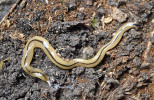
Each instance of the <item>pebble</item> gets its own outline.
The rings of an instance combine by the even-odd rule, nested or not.
[[[141,63],[141,59],[139,57],[135,57],[133,60],[133,63],[134,67],[140,67]]]
[[[99,29],[95,29],[93,32],[94,35],[99,35],[104,37],[106,34],[107,33],[103,30]]]
[[[140,69],[145,69],[149,68],[150,63],[142,63],[142,66],[141,64]]]
[[[93,56],[94,52],[94,49],[93,48],[89,46],[90,47],[86,47],[84,48],[82,54],[83,52],[83,58],[85,59],[89,59]]]
[[[119,83],[119,81],[115,79],[111,78],[107,78],[106,81],[107,85],[108,84],[118,85]]]
[[[75,36],[70,36],[70,44],[71,46],[75,46],[79,44],[80,40],[79,36],[77,36],[73,35]]]
[[[74,3],[70,3],[68,7],[69,12],[71,10],[75,10],[77,6],[76,3],[72,2]]]

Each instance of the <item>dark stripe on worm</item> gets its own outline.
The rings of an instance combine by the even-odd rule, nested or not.
[[[54,61],[58,64],[62,66],[69,67],[74,65],[78,63],[79,63],[87,65],[94,64],[96,62],[97,62],[101,55],[104,50],[105,49],[107,49],[105,48],[112,44],[113,43],[114,43],[114,41],[115,41],[116,41],[117,38],[119,34],[118,34],[115,39],[115,40],[114,40],[111,44],[106,45],[106,47],[104,47],[101,52],[98,58],[96,58],[98,59],[91,63],[86,64],[88,63],[86,63],[76,62],[76,63],[69,65],[64,65],[60,63],[53,57],[48,49],[48,47],[47,49],[44,45],[44,47],[50,55]],[[27,51],[28,50],[28,46],[29,46],[31,42],[35,41],[40,42],[43,46],[43,42],[39,40],[35,40],[37,39],[30,41],[27,47]],[[24,61],[24,65],[27,58],[27,55]],[[120,32],[119,31],[119,33],[120,33]]]
[[[27,67],[24,68],[28,71],[28,72],[32,74],[36,73],[40,73],[38,72],[33,72],[29,71]],[[47,80],[48,80],[45,76],[45,75],[41,73],[39,74],[43,75],[43,77]]]
[[[82,58],[77,59],[69,60],[71,62],[68,62],[64,60],[58,60],[61,58],[57,56],[57,55],[53,48],[46,39],[39,37],[35,37],[30,40],[29,41],[26,45],[25,49],[24,50],[22,61],[22,66],[25,70],[25,71],[33,76],[33,75],[45,81],[48,81],[48,76],[45,77],[45,75],[45,74],[40,73],[35,71],[36,70],[30,69],[31,58],[33,57],[34,48],[37,47],[43,49],[43,50],[53,63],[59,67],[65,69],[69,69],[77,66],[90,67],[94,67],[98,65],[102,60],[104,57],[106,52],[116,46],[119,42],[122,37],[123,33],[133,27],[138,28],[135,25],[136,22],[128,22],[119,28],[115,34],[110,42],[106,44],[101,48],[100,49],[96,55],[92,58],[88,60],[80,59]],[[27,61],[29,61],[28,59],[30,58],[30,62]],[[30,44],[33,43],[35,44]],[[43,76],[44,76],[44,77],[40,77]],[[51,47],[51,51],[50,49]],[[27,68],[24,68],[25,67]],[[39,75],[40,74],[42,75]]]
[[[106,45],[107,46],[103,48],[98,58],[96,58],[98,59],[94,61],[94,62],[86,64],[86,63],[77,62],[73,64],[69,65],[65,65],[61,64],[55,59],[54,58],[51,54],[49,50],[44,46],[45,48],[48,52],[52,58],[55,62],[62,66],[69,67],[74,65],[78,63],[85,64],[86,65],[95,64],[93,63],[97,62],[101,55],[104,50],[105,49],[110,45],[112,45],[116,40],[121,32],[122,31],[126,28],[124,26],[121,30],[120,29],[118,34],[116,34],[116,39],[115,37],[114,42],[113,40],[110,44]],[[27,51],[29,46],[31,42],[36,41],[41,42],[43,45],[43,42],[39,40],[38,40],[34,39],[36,40],[31,40],[28,45],[27,48],[26,53]],[[26,58],[27,60],[27,54],[26,57],[24,61],[24,65],[25,63]]]

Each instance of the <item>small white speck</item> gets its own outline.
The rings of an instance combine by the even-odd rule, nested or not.
[[[47,42],[45,41],[44,40],[43,44],[47,49],[49,47]]]
[[[53,57],[55,54],[54,52],[50,52]]]
[[[42,74],[40,73],[33,73],[38,76],[42,76]]]
[[[27,63],[25,63],[24,67],[28,66],[27,65]]]
[[[73,59],[78,62],[83,62],[83,59]]]
[[[46,4],[48,4],[48,0],[45,0]]]
[[[26,58],[30,49],[31,49],[33,45],[30,45],[28,48],[27,52],[26,50],[25,58]]]
[[[114,36],[115,35],[115,31],[112,35]]]
[[[25,59],[26,58],[28,54],[28,50],[27,50],[25,55]]]
[[[49,80],[47,82],[50,87],[51,85],[51,84]]]

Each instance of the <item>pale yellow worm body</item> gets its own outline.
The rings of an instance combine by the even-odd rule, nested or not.
[[[1,61],[0,64],[0,70],[1,70],[5,61],[9,60],[10,59],[5,59]]]
[[[55,50],[49,43],[47,40],[41,37],[37,36],[34,37],[29,40],[26,45],[23,52],[22,62],[22,67],[26,73],[32,76],[37,77],[47,82],[48,82],[48,76],[44,74],[42,70],[37,68],[31,67],[30,64],[32,60],[33,56],[34,48],[39,47],[37,48],[41,48],[53,63],[59,67],[63,69],[71,69],[77,66],[90,67],[94,67],[100,63],[104,57],[106,52],[116,46],[119,42],[122,37],[123,33],[128,30],[132,28],[138,28],[134,25],[137,23],[133,22],[129,22],[127,23],[126,23],[119,28],[113,37],[111,41],[106,44],[101,48],[100,49],[94,57],[88,60],[83,59],[79,58],[70,60],[65,60],[58,56]]]

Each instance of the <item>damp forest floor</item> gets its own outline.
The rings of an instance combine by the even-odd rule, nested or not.
[[[0,65],[2,68],[0,71],[0,100],[152,100],[154,97],[154,62],[153,64],[154,56],[154,14],[154,2],[151,0],[0,0]],[[112,38],[117,29],[123,24],[129,22],[134,22],[135,20],[138,24],[138,29],[131,29],[124,33],[120,42],[112,49],[106,52],[106,55],[99,65],[93,68],[87,68],[80,66],[68,70],[62,69],[53,64],[41,49],[37,48],[34,51],[34,55],[31,64],[31,66],[42,69],[46,75],[48,75],[50,79],[51,87],[45,82],[37,78],[28,75],[21,67],[21,61],[23,54],[23,50],[28,40],[35,36],[40,36],[47,39],[60,56],[66,60],[69,59],[79,58],[88,59],[92,58],[104,44],[108,43]]]

